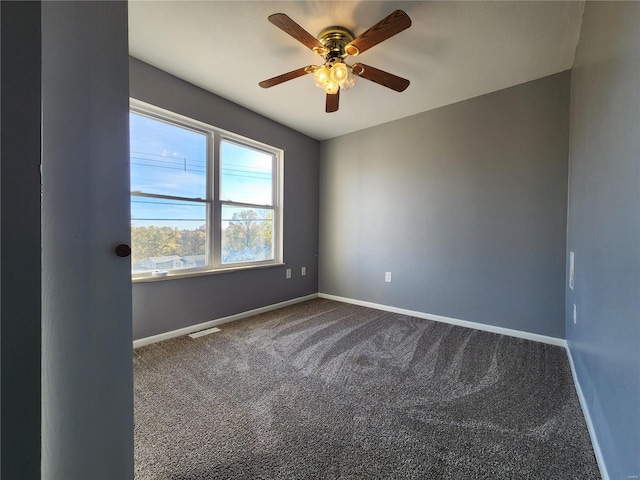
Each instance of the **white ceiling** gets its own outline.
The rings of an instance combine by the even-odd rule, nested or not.
[[[129,1],[129,38],[131,55],[196,85],[319,140],[330,138],[422,112],[569,69],[572,65],[580,31],[584,1],[520,2],[486,1],[466,2],[388,1]],[[266,20],[271,13],[284,12],[314,36],[326,26],[338,24],[348,28],[358,35],[396,9],[403,9],[413,21],[410,28],[363,53],[357,60],[408,79],[412,82],[405,92],[399,93],[360,78],[354,87],[341,95],[339,112],[325,113],[324,92],[316,87],[310,74],[268,89],[259,88],[259,81],[311,64],[320,64],[320,57]]]

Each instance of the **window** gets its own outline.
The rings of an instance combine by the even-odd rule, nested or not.
[[[134,278],[154,275],[182,275],[224,269],[281,263],[281,175],[282,151],[175,114],[133,100],[130,115],[131,228],[132,242],[132,271]]]

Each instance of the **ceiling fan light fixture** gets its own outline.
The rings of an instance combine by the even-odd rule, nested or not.
[[[341,62],[322,65],[314,72],[314,82],[317,87],[323,89],[328,94],[334,94],[338,91],[351,75],[348,66]],[[348,88],[354,83],[352,79]]]
[[[324,88],[325,92],[328,94],[336,94],[341,86],[336,82],[332,81],[328,81],[330,82],[327,82]]]
[[[327,83],[327,82],[331,80],[330,70],[327,66],[323,65],[318,67],[314,74],[314,79],[315,85],[319,88],[324,89]]]
[[[330,72],[331,79],[338,83],[338,84],[342,84],[346,79],[348,75],[349,71],[346,65],[341,62],[337,62],[332,65]]]
[[[340,88],[344,91],[345,91],[352,87],[355,83],[355,77],[351,72],[349,69],[346,76],[344,80],[340,85]]]

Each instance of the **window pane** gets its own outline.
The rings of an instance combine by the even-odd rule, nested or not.
[[[131,191],[191,198],[206,198],[206,164],[207,138],[203,134],[131,112],[130,117],[130,153]]]
[[[222,210],[222,264],[268,260],[273,260],[273,209],[254,209],[223,205]]]
[[[273,156],[256,150],[229,142],[223,141],[221,145],[221,156],[220,167],[221,171],[220,200],[224,201],[262,205],[273,205],[272,190],[272,176]]]
[[[131,203],[132,271],[157,270],[171,270],[185,268],[203,267],[207,265],[206,254],[207,235],[206,230],[206,205],[198,202],[181,201],[132,196]]]

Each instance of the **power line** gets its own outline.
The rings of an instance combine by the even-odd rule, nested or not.
[[[234,167],[240,168],[242,169],[259,170],[266,171],[268,170],[262,167],[255,167],[236,164],[228,163],[223,160],[225,159],[222,159],[220,163],[223,168]],[[268,171],[271,171],[271,168],[269,168]]]
[[[175,170],[192,172],[201,173],[206,173],[206,170],[195,169],[191,168],[185,169],[181,167],[174,167],[158,165],[149,165],[140,163],[132,162],[131,161],[131,165],[139,166],[144,167],[157,168],[170,169]]]
[[[188,159],[180,159],[178,158],[163,160],[147,158],[135,156],[130,156],[130,160],[131,159],[139,160],[149,162],[163,163],[173,165],[177,165],[184,166]],[[201,166],[195,164],[195,162],[191,161],[188,163],[191,165]]]
[[[202,161],[188,157],[182,156],[170,156],[159,154],[158,154],[147,152],[136,151],[130,150],[130,154],[135,154],[153,156],[165,158],[172,158],[182,160],[186,158],[187,159],[194,162],[198,161]],[[206,160],[203,160],[202,163],[206,163]]]
[[[270,180],[270,178],[266,177],[253,176],[249,175],[231,174],[227,173],[222,175],[225,177],[237,177],[250,179],[265,180]]]

